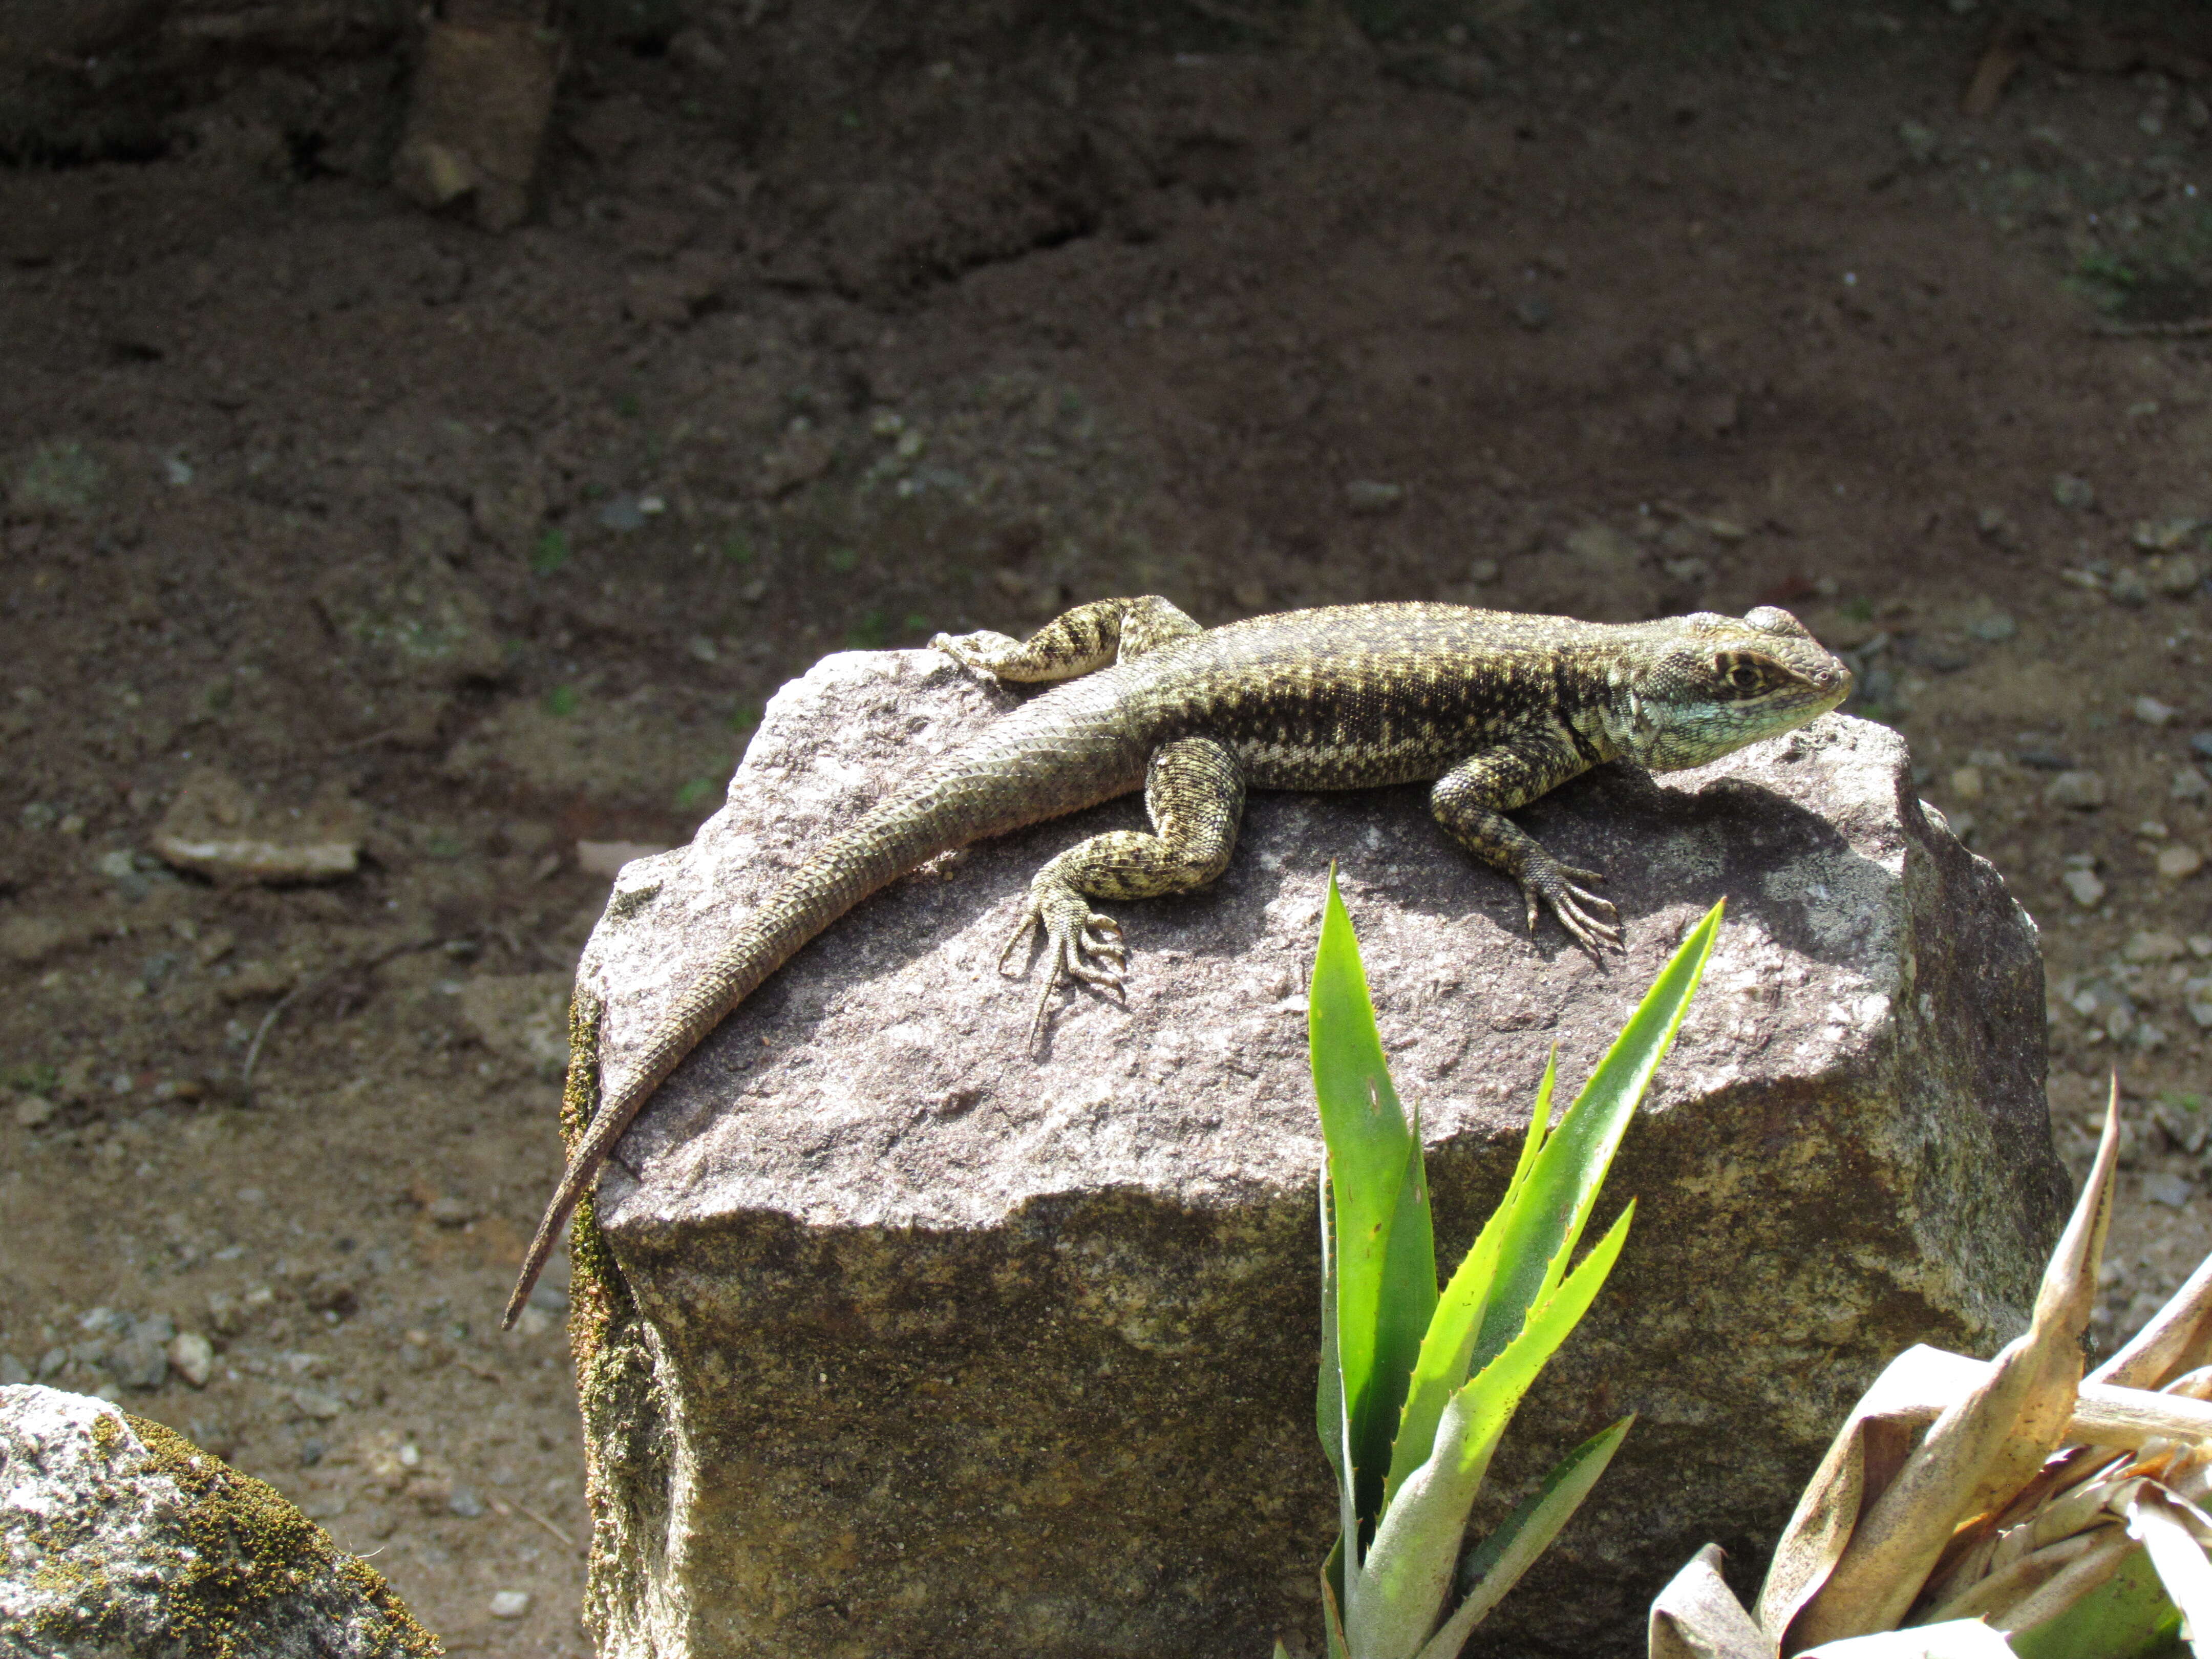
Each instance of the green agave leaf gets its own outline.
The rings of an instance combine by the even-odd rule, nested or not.
[[[1594,1205],[1603,1178],[1649,1080],[1675,1036],[1715,942],[1725,902],[1715,904],[1684,939],[1541,1150],[1503,1229],[1499,1248],[1500,1268],[1487,1299],[1469,1368],[1479,1371],[1505,1350],[1538,1301],[1557,1286]]]
[[[1468,1552],[1460,1565],[1458,1581],[1462,1600],[1422,1650],[1418,1659],[1456,1659],[1469,1633],[1515,1584],[1570,1520],[1605,1470],[1634,1420],[1632,1413],[1568,1452],[1534,1492],[1522,1501],[1478,1547]]]
[[[2114,1574],[2054,1618],[2027,1629],[2008,1633],[2008,1640],[2020,1659],[2150,1659],[2150,1656],[2185,1655],[2188,1649],[2180,1642],[2180,1617],[2147,1553],[2139,1547],[2129,1552]]]
[[[1618,1258],[1633,1218],[1637,1201],[1631,1200],[1610,1229],[1547,1297],[1530,1312],[1520,1333],[1463,1389],[1472,1406],[1466,1443],[1456,1449],[1438,1444],[1437,1456],[1456,1455],[1465,1466],[1479,1459],[1484,1465],[1529,1385],[1588,1310]]]
[[[1341,1534],[1324,1563],[1320,1575],[1327,1659],[1349,1659],[1349,1646],[1344,1633],[1340,1608],[1346,1546]]]
[[[1409,1477],[1381,1518],[1373,1541],[1348,1585],[1347,1628],[1363,1659],[1412,1659],[1433,1634],[1453,1585],[1468,1512],[1504,1428],[1537,1373],[1583,1315],[1617,1259],[1632,1217],[1633,1204],[1530,1318],[1507,1350],[1453,1396],[1439,1422],[1434,1455]]]
[[[1394,1428],[1437,1294],[1432,1232],[1419,1133],[1400,1105],[1384,1060],[1355,935],[1332,868],[1322,927],[1310,988],[1309,1018],[1312,1068],[1324,1136],[1334,1221],[1335,1334],[1343,1413],[1349,1425],[1356,1511],[1363,1522],[1380,1510]]]
[[[1406,1478],[1431,1455],[1437,1422],[1449,1397],[1466,1382],[1474,1343],[1495,1277],[1505,1230],[1548,1132],[1557,1056],[1555,1048],[1547,1061],[1519,1158],[1506,1190],[1442,1294],[1421,1344],[1395,1443],[1384,1500],[1386,1507]]]

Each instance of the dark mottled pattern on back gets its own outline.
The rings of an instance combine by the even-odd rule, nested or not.
[[[1762,608],[1739,620],[1705,613],[1641,623],[1603,624],[1428,604],[1373,605],[1285,613],[1205,630],[1164,599],[1148,597],[1079,605],[1024,641],[988,632],[933,642],[960,662],[1010,682],[1056,682],[815,851],[746,922],[647,1042],[633,1079],[604,1104],[565,1172],[526,1259],[507,1319],[517,1314],[567,1214],[645,1099],[724,1016],[810,939],[869,893],[946,850],[1145,788],[1152,831],[1097,835],[1054,858],[1036,877],[1008,954],[1042,930],[1049,959],[1031,1030],[1041,1034],[1054,989],[1066,977],[1116,989],[1127,966],[1118,924],[1089,904],[1190,890],[1225,869],[1249,787],[1340,789],[1433,779],[1436,817],[1462,846],[1521,885],[1531,929],[1546,907],[1589,949],[1619,942],[1611,905],[1585,887],[1598,873],[1561,865],[1504,815],[1600,762],[1623,758],[1657,769],[1695,765],[1802,724],[1843,699],[1849,673],[1785,612]]]

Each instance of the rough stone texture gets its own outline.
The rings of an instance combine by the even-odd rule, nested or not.
[[[9,1659],[396,1659],[443,1652],[366,1563],[336,1548],[327,1536],[265,1483],[241,1475],[163,1426],[128,1416],[100,1400],[31,1385],[0,1386],[0,1655]]]
[[[2044,1105],[2044,998],[2033,924],[1911,792],[1902,740],[1881,726],[1830,715],[1795,736],[1662,780],[1604,768],[1521,816],[1564,859],[1608,869],[1627,926],[1628,957],[1596,965],[1548,925],[1527,936],[1517,893],[1445,841],[1417,790],[1254,797],[1231,872],[1202,895],[1123,907],[1133,968],[1127,1007],[1066,995],[1044,1059],[1023,1052],[1030,992],[993,970],[1030,874],[1078,837],[1140,820],[1133,799],[970,850],[898,884],[833,927],[719,1030],[642,1114],[578,1231],[578,1336],[597,1527],[590,1608],[610,1655],[1249,1655],[1316,1640],[1313,1573],[1334,1522],[1310,1412],[1318,1335],[1313,1182],[1320,1147],[1306,1066],[1303,992],[1331,857],[1340,860],[1401,1091],[1423,1111],[1442,1251],[1454,1261],[1504,1183],[1549,1045],[1575,1088],[1686,927],[1718,896],[1731,908],[1704,988],[1614,1170],[1606,1208],[1637,1194],[1639,1218],[1612,1286],[1554,1367],[1497,1472],[1492,1516],[1561,1449],[1627,1409],[1640,1421],[1583,1515],[1473,1650],[1639,1652],[1644,1604],[1692,1549],[1717,1538],[1753,1571],[1837,1421],[1885,1358],[1914,1340],[1984,1353],[2019,1328],[2066,1197]],[[579,1053],[617,1082],[641,1031],[731,921],[827,830],[1014,698],[925,652],[833,656],[777,696],[719,813],[690,846],[627,867],[580,969]]]

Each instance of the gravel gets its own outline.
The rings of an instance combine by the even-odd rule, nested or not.
[[[490,1615],[496,1619],[508,1620],[520,1619],[526,1615],[532,1605],[532,1596],[529,1592],[518,1590],[503,1590],[494,1594],[488,1607]]]
[[[2094,907],[2106,896],[2106,884],[2094,872],[2084,869],[2069,870],[2061,878],[2062,884],[2075,902],[2086,908]]]
[[[2089,811],[2103,806],[2108,799],[2107,785],[2100,774],[2092,769],[2078,769],[2059,772],[2045,788],[2044,799],[2049,805],[2079,811]]]

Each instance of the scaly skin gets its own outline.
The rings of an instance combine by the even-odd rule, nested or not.
[[[1848,670],[1785,612],[1764,607],[1739,620],[1707,613],[1641,623],[1603,624],[1429,604],[1376,605],[1285,613],[1205,630],[1164,599],[1148,596],[1077,606],[1024,642],[986,632],[933,642],[960,662],[1010,682],[1061,682],[1009,714],[812,854],[750,918],[648,1038],[633,1079],[600,1109],[574,1153],[534,1239],[505,1316],[513,1324],[567,1216],[647,1098],[721,1019],[795,952],[862,899],[944,851],[1144,789],[1153,831],[1099,834],[1059,854],[1037,872],[1006,956],[1041,929],[1049,960],[1030,1034],[1041,1036],[1054,990],[1066,977],[1116,991],[1127,966],[1118,925],[1088,902],[1160,896],[1203,886],[1227,867],[1248,787],[1333,791],[1433,779],[1432,811],[1456,841],[1520,884],[1531,931],[1547,906],[1577,943],[1594,951],[1620,941],[1613,906],[1583,886],[1599,874],[1560,864],[1504,815],[1601,762],[1623,758],[1656,771],[1695,766],[1802,725],[1840,702],[1851,685]]]

